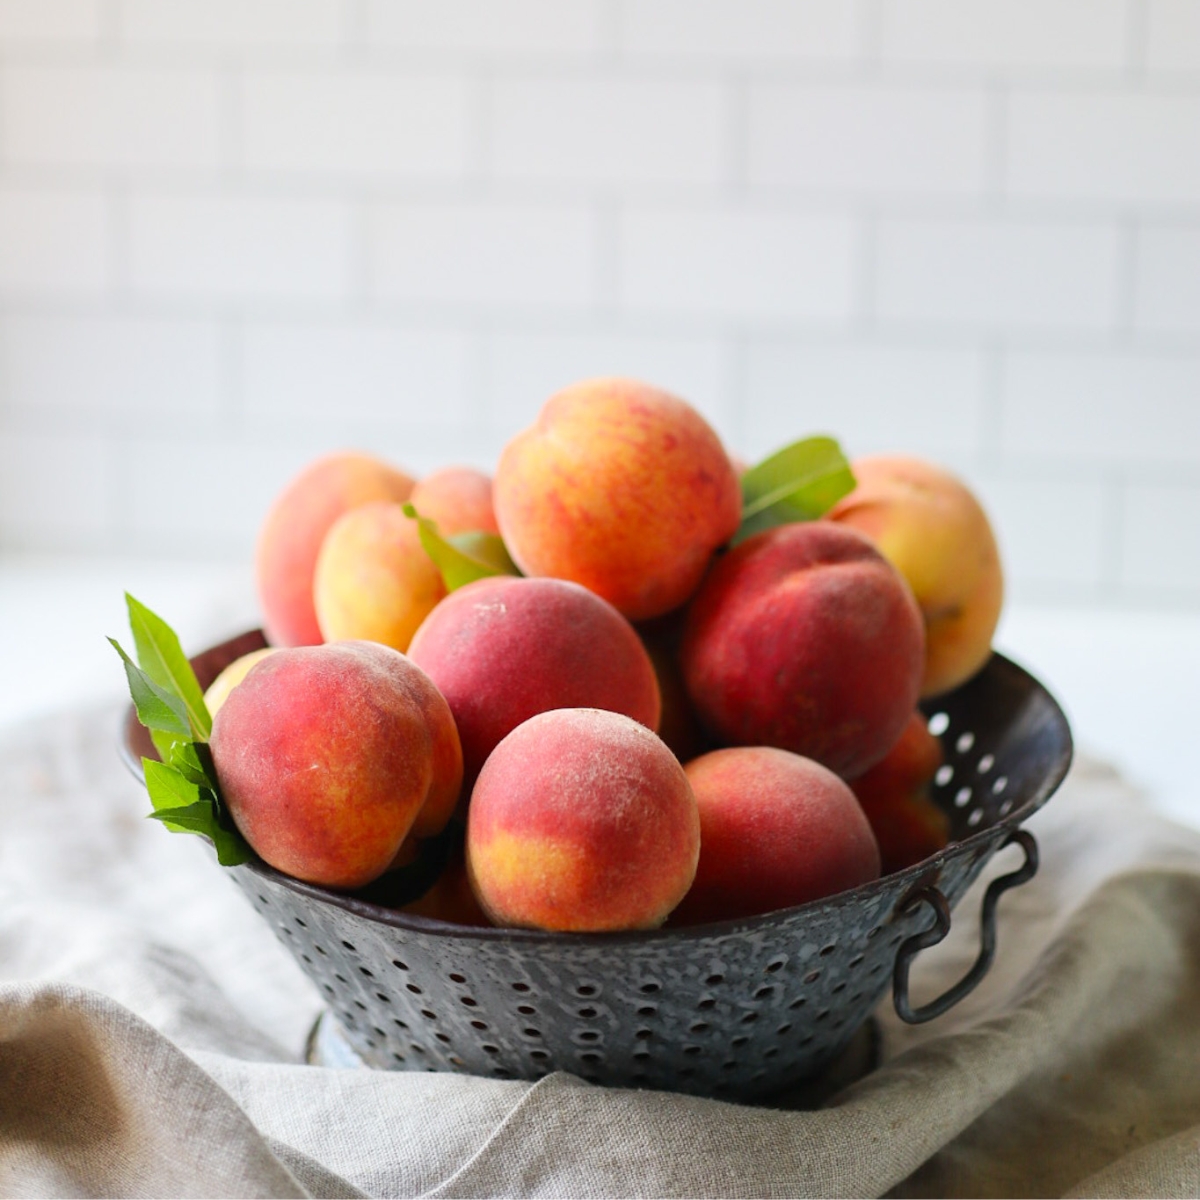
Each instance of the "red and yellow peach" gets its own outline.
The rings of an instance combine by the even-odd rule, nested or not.
[[[715,551],[730,540],[740,523],[741,497],[736,473],[714,430],[684,401],[640,382],[620,379],[596,379],[570,386],[549,398],[533,426],[513,438],[504,449],[495,475],[495,507],[499,526],[513,559],[526,575],[571,579],[606,599],[631,620],[652,618],[680,606],[694,592]]]
[[[681,765],[657,736],[629,717],[599,709],[560,709],[536,715],[509,734],[489,757],[473,791],[468,814],[466,853],[471,884],[484,911],[497,925],[577,932],[652,928],[661,924],[692,884],[700,848],[700,826],[695,800]]]
[[[490,476],[474,468],[462,466],[453,466],[439,469],[422,478],[413,489],[410,501],[420,515],[435,522],[441,535],[446,536],[467,532],[499,533],[493,506],[493,485]]]
[[[700,718],[721,745],[770,745],[812,758],[847,779],[860,775],[884,756],[898,738],[916,703],[924,657],[922,618],[907,584],[862,534],[824,521],[780,526],[751,537],[718,560],[688,610],[681,653],[684,678]]]
[[[609,603],[579,585],[562,580],[497,576],[476,581],[451,593],[425,620],[409,645],[410,658],[425,671],[448,700],[462,739],[466,779],[470,785],[499,741],[532,716],[551,709],[598,708],[625,714],[653,730],[660,718],[660,697],[653,667],[633,627]]]
[[[837,775],[810,759],[775,748],[757,746],[716,750],[688,763],[685,769],[697,801],[701,832],[701,850],[694,884],[671,918],[672,924],[693,924],[754,915],[822,898],[874,880],[880,873],[880,853],[868,821],[850,788]]]
[[[426,675],[401,653],[376,643],[348,642],[315,647],[282,649],[260,661],[230,693],[214,719],[210,744],[222,796],[239,831],[264,861],[295,878],[335,888],[354,889],[374,880],[392,865],[409,835],[430,837],[445,826],[457,802],[461,784],[461,751],[450,708]]]
[[[926,720],[919,711],[910,717],[899,740],[882,760],[851,784],[879,843],[883,872],[890,873],[902,869],[944,848],[949,840],[950,824],[946,814],[931,800],[930,787],[943,758],[941,744],[929,730]]]

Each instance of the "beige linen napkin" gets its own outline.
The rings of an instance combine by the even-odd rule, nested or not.
[[[1200,1191],[1200,835],[1159,820],[1111,771],[1083,763],[1031,826],[1041,842],[1043,867],[1036,879],[1001,900],[998,961],[977,992],[937,1022],[910,1029],[881,1005],[883,1064],[816,1111],[740,1106],[660,1093],[600,1089],[561,1074],[530,1084],[439,1075],[312,1068],[301,1064],[303,1041],[320,1008],[320,998],[198,839],[174,836],[142,818],[148,802],[115,758],[117,708],[61,715],[0,733],[0,1195],[788,1196],[819,1195],[1199,1195]],[[978,902],[987,878],[1013,868],[1019,853],[1004,852],[956,910],[951,937],[919,958],[912,985],[920,1003],[966,971],[977,950]]]

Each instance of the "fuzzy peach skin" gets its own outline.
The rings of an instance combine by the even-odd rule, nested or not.
[[[926,720],[920,712],[914,712],[900,738],[884,758],[851,785],[870,823],[879,844],[884,874],[900,870],[941,850],[948,844],[950,832],[949,818],[930,798],[930,785],[944,758],[940,742],[929,730]]]
[[[328,642],[360,639],[377,641],[401,651],[407,650],[417,627],[447,593],[439,570],[421,544],[417,522],[407,516],[399,505],[387,501],[364,505],[342,515],[329,530],[318,557],[313,580],[314,605],[323,639]]]
[[[500,533],[493,506],[493,486],[491,477],[482,471],[467,466],[451,466],[437,470],[422,478],[413,489],[410,500],[420,515],[434,521],[443,536],[466,532]]]
[[[461,783],[461,751],[449,707],[423,672],[399,652],[371,642],[346,642],[318,647],[282,649],[258,662],[228,697],[214,719],[210,744],[221,792],[236,825],[254,850],[269,864],[298,879],[339,889],[354,889],[373,881],[391,865],[409,833],[427,837],[443,828],[456,805]]]
[[[715,550],[730,540],[740,523],[741,497],[736,473],[715,432],[693,408],[670,394],[631,379],[597,379],[578,383],[549,398],[533,426],[513,438],[502,453],[495,476],[495,509],[501,532],[512,556],[525,574],[574,580],[602,596],[633,621],[654,617],[679,606],[694,592]]]
[[[692,884],[700,848],[700,826],[695,800],[681,765],[657,736],[628,717],[598,709],[561,709],[536,715],[509,734],[488,759],[471,795],[466,840],[467,867],[473,890],[490,919],[497,925],[577,932],[652,928],[661,924]]]
[[[926,623],[926,660],[920,695],[929,696],[952,689],[976,673],[987,662],[1003,602],[1003,572],[996,540],[987,516],[976,497],[959,479],[936,465],[914,458],[892,454],[859,458],[851,464],[858,486],[829,512],[829,519],[864,532],[906,579],[914,593]]]
[[[693,924],[759,914],[829,896],[875,879],[880,875],[880,853],[869,824],[851,789],[837,775],[810,759],[771,747],[740,747],[714,751],[686,764],[685,771],[694,791],[700,817],[701,851],[694,884],[671,918],[671,924]]]
[[[318,645],[322,640],[312,598],[314,567],[327,530],[344,512],[371,501],[386,500],[401,503],[407,500],[415,482],[409,475],[369,455],[350,451],[333,453],[314,461],[290,481],[272,504],[259,531],[256,549],[256,575],[267,640],[278,646]]]
[[[751,537],[718,560],[688,610],[680,658],[686,685],[699,717],[720,744],[776,746],[815,759],[846,779],[860,775],[883,757],[899,737],[916,702],[924,659],[924,630],[920,612],[906,583],[863,534],[825,521],[780,526]]]
[[[555,708],[601,708],[621,713],[656,730],[661,710],[658,686],[652,664],[633,627],[608,603],[580,585],[561,580],[499,576],[476,581],[450,594],[421,624],[408,651],[446,697],[460,732],[467,784],[473,782],[488,756],[505,736],[534,715]]]
[[[204,692],[204,700],[210,716],[215,716],[233,688],[243,680],[253,666],[267,656],[275,652],[274,646],[252,651],[236,659],[222,670]]]

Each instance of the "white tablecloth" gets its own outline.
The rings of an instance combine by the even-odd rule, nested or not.
[[[305,1037],[321,1007],[319,996],[198,839],[172,835],[143,817],[148,801],[116,759],[116,707],[62,713],[0,732],[0,1195],[86,1195],[525,1195],[634,1196],[1200,1194],[1200,835],[1156,817],[1110,770],[1084,762],[1031,825],[1042,846],[1039,876],[1000,901],[998,962],[978,990],[949,1014],[918,1029],[904,1026],[882,1005],[883,1065],[815,1111],[747,1107],[657,1093],[601,1089],[559,1074],[534,1085],[445,1075],[317,1068],[301,1064]],[[912,984],[918,1001],[960,977],[976,955],[978,900],[986,880],[1020,861],[1016,849],[1004,852],[958,908],[948,941],[919,957]]]

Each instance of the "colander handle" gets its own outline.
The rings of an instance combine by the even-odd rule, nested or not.
[[[939,997],[914,1010],[909,1001],[909,972],[912,961],[919,952],[942,941],[949,932],[951,921],[950,905],[942,893],[936,886],[922,886],[907,894],[896,907],[899,914],[913,913],[923,902],[933,909],[935,920],[931,927],[906,939],[898,948],[893,975],[893,997],[895,1010],[902,1020],[911,1024],[923,1023],[942,1015],[972,991],[987,973],[995,956],[996,942],[995,914],[1000,894],[1031,879],[1038,869],[1038,849],[1034,836],[1023,830],[1014,830],[1002,844],[1001,849],[1015,843],[1021,846],[1026,860],[1019,870],[995,879],[987,888],[982,905],[980,952],[973,966],[963,978]]]

